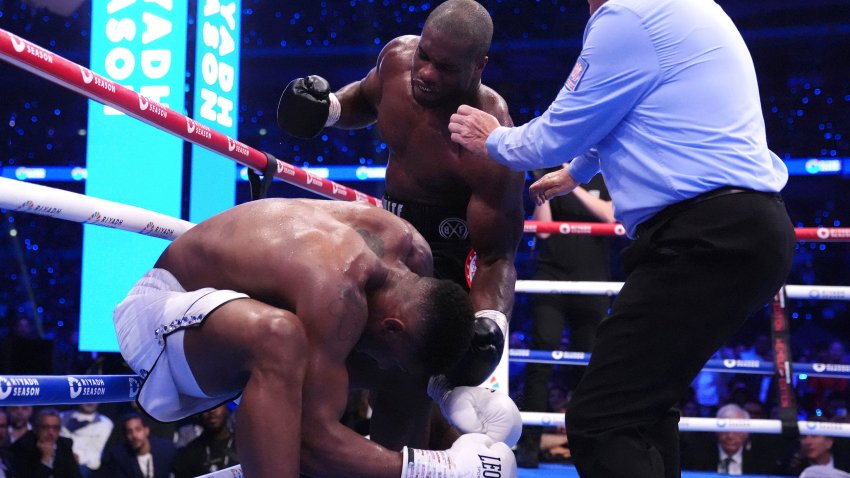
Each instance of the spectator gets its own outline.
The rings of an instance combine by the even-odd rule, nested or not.
[[[531,348],[538,350],[558,350],[565,327],[569,326],[570,342],[574,351],[590,352],[597,326],[607,312],[610,302],[608,297],[560,294],[538,294],[532,297],[533,308]],[[603,237],[585,237],[557,234],[537,233],[541,247],[533,280],[570,281],[581,280],[610,281],[610,239]],[[533,220],[548,222],[555,221],[594,222],[614,223],[613,208],[601,175],[597,175],[584,187],[578,187],[570,194],[555,198],[535,207]],[[528,363],[525,370],[525,396],[523,409],[529,411],[545,411],[548,385],[554,367],[548,364]],[[533,468],[538,467],[542,427],[530,426],[524,428],[516,453],[518,467]],[[580,370],[574,368],[572,389],[577,382]]]
[[[12,461],[11,451],[9,447],[9,440],[8,442],[9,433],[8,429],[9,419],[8,413],[4,408],[0,407],[0,478],[10,478],[12,475],[11,465]]]
[[[801,475],[806,468],[817,465],[837,469],[844,471],[850,471],[850,456],[843,454],[839,454],[833,453],[833,448],[835,441],[832,437],[820,435],[805,435],[800,438],[800,446],[798,451],[791,458],[787,470],[787,474],[795,476]]]
[[[185,447],[178,450],[173,466],[174,478],[192,478],[239,464],[236,451],[235,436],[230,426],[230,412],[226,405],[222,405],[200,414],[203,431],[201,435],[192,441]]]
[[[561,425],[550,429],[543,430],[540,439],[540,453],[542,461],[549,462],[563,462],[568,461],[571,457],[568,445],[568,441],[565,428]],[[565,413],[569,399],[569,392],[559,385],[552,385],[549,390],[548,405],[548,411],[559,413]]]
[[[687,443],[682,452],[683,468],[691,470],[716,472],[731,475],[754,474],[768,474],[774,471],[774,466],[769,454],[772,450],[754,448],[748,433],[724,431],[712,435],[706,434],[694,434],[683,435],[683,442]],[[717,411],[717,419],[751,419],[750,414],[737,404],[726,404]]]
[[[816,376],[809,379],[808,384],[812,391],[813,395],[813,400],[812,405],[814,408],[825,409],[833,395],[846,395],[850,389],[850,380],[842,378],[826,377],[818,377]],[[817,355],[816,361],[821,363],[834,364],[846,364],[850,363],[847,356],[844,343],[841,340],[837,339],[831,341],[825,351]]]
[[[700,372],[692,383],[695,393],[694,398],[699,407],[699,412],[698,416],[703,417],[714,416],[721,401],[721,394],[731,377],[730,375],[714,371],[704,370]],[[734,351],[728,347],[722,347],[713,354],[712,359],[726,359],[735,358]]]
[[[11,406],[7,407],[9,417],[8,434],[8,439],[10,444],[15,442],[29,431],[32,430],[32,425],[30,422],[33,412],[33,407],[28,405],[24,406]]]
[[[35,416],[33,429],[21,436],[12,446],[13,467],[16,477],[25,478],[81,478],[80,469],[72,450],[72,439],[60,437],[61,421],[59,412],[51,407],[39,411]]]
[[[99,470],[101,463],[101,456],[113,428],[113,423],[111,419],[97,411],[98,403],[85,403],[78,405],[76,409],[67,411],[62,413],[62,428],[61,435],[73,439],[73,450],[79,462],[81,473],[86,478],[92,476],[93,471]]]
[[[850,478],[850,473],[845,472],[837,469],[822,465],[814,465],[804,469],[799,478]]]
[[[111,447],[104,453],[100,470],[95,476],[102,478],[169,478],[171,469],[177,449],[172,442],[155,436],[151,436],[149,427],[140,414],[130,413],[121,420],[121,425],[124,435],[124,442]]]

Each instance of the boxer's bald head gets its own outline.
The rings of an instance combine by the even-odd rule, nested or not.
[[[424,30],[430,28],[440,32],[448,33],[467,46],[470,60],[479,60],[486,56],[489,50],[493,33],[493,24],[490,15],[483,6],[472,0],[448,0],[435,8],[426,20]]]

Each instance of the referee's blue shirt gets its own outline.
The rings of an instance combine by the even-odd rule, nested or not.
[[[784,163],[768,149],[755,71],[748,49],[730,18],[712,0],[609,0],[592,15],[585,30],[583,49],[573,70],[555,101],[544,114],[519,128],[498,127],[487,139],[488,152],[495,160],[517,171],[558,165],[571,158],[570,174],[583,184],[601,170],[613,200],[615,215],[633,238],[636,227],[666,206],[723,186],[736,186],[777,193],[786,183],[788,175]]]

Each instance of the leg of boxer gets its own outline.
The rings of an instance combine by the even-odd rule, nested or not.
[[[249,476],[272,476],[289,477],[298,475],[300,450],[302,394],[308,354],[307,339],[300,321],[293,314],[252,299],[239,299],[224,304],[207,317],[201,327],[185,330],[184,347],[189,365],[201,389],[210,396],[234,395],[243,389],[236,430],[243,470]]]
[[[624,256],[628,277],[612,308],[612,313],[600,325],[591,361],[574,395],[566,417],[569,442],[582,478],[678,477],[678,457],[674,446],[677,430],[665,418],[712,353],[732,335],[750,314],[766,303],[784,281],[790,268],[795,240],[793,229],[781,201],[769,195],[746,193],[714,198],[697,204],[642,232]]]

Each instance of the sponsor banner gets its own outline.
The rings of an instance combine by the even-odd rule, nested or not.
[[[157,123],[180,120],[171,113],[185,109],[185,74],[188,7],[186,3],[94,0],[92,4],[91,50],[90,69],[78,67],[81,81],[101,97],[125,106],[120,110],[93,101],[89,101],[86,195],[140,207],[174,217],[181,217],[183,146],[181,139],[128,116],[124,111]],[[86,225],[84,229],[81,298],[80,351],[118,351],[118,346],[112,322],[112,311],[142,274],[151,267],[167,244],[143,235],[128,235]],[[152,223],[147,235],[162,236],[169,234]],[[137,97],[130,105],[127,101],[127,94]],[[134,95],[118,85],[139,93]]]
[[[239,84],[241,13],[241,0],[198,0],[196,13],[197,23],[195,43],[195,54],[192,119],[187,118],[187,134],[197,135],[203,144],[212,138],[211,129],[233,138],[238,137]],[[190,221],[197,223],[233,206],[236,198],[237,165],[230,159],[193,143],[192,150],[189,213]],[[228,150],[248,155],[248,148],[232,140],[228,140]]]
[[[84,375],[74,376],[0,376],[0,406],[21,405],[56,405],[95,402],[99,403],[114,402],[125,402],[135,399],[141,386],[141,379],[134,375],[114,375],[106,376]]]

